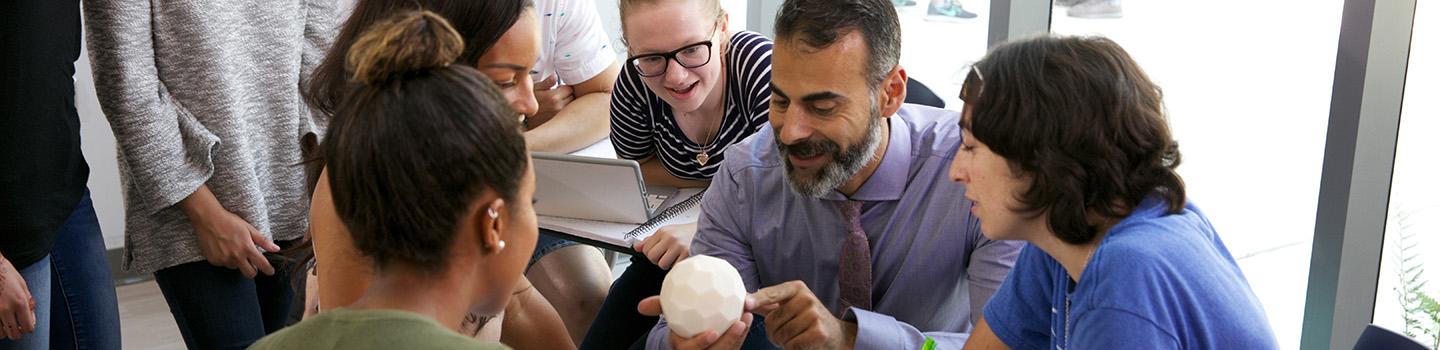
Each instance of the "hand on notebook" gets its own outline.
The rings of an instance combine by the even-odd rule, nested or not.
[[[687,224],[679,224],[663,226],[652,235],[634,246],[635,250],[643,254],[653,263],[662,269],[668,270],[676,263],[689,256],[689,248],[697,228],[697,223],[692,222]]]

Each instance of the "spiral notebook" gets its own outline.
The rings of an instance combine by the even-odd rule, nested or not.
[[[692,223],[698,221],[700,213],[699,203],[703,197],[704,189],[695,188],[691,189],[682,189],[659,206],[660,210],[647,221],[641,224],[631,224],[553,216],[537,215],[539,227],[559,233],[569,239],[621,252],[634,253],[633,245],[646,239],[661,227],[672,224]]]

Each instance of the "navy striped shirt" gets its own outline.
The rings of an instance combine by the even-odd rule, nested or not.
[[[740,31],[731,36],[729,48],[724,60],[726,77],[724,113],[719,129],[709,150],[710,159],[704,167],[694,160],[703,147],[684,135],[674,117],[671,107],[652,91],[646,87],[634,67],[626,64],[611,95],[611,139],[618,156],[624,159],[642,160],[653,156],[659,158],[669,173],[678,178],[692,180],[707,180],[713,176],[724,159],[723,153],[728,146],[739,142],[757,131],[768,122],[770,96],[772,41],[756,32]]]

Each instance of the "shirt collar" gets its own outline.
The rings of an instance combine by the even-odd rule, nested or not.
[[[854,194],[848,198],[837,191],[832,191],[823,198],[830,200],[889,201],[899,200],[908,181],[909,168],[912,161],[911,152],[911,131],[909,125],[902,118],[899,113],[883,120],[889,124],[889,141],[883,158],[878,168]]]

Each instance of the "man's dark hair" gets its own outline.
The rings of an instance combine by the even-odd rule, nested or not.
[[[1181,211],[1187,200],[1183,181],[1175,170],[1182,158],[1168,128],[1161,92],[1125,50],[1109,39],[1098,37],[1066,37],[1040,36],[1007,43],[995,48],[972,68],[976,71],[963,88],[969,115],[961,123],[976,139],[1007,160],[1018,176],[1029,176],[1034,180],[1031,188],[1017,195],[1024,211],[1038,216],[1048,211],[1048,225],[1061,240],[1074,245],[1091,242],[1100,232],[1086,220],[1089,211],[1114,220],[1125,217],[1147,196],[1156,195],[1163,200],[1172,214]]]
[[[862,35],[868,51],[865,70],[866,80],[872,88],[879,86],[892,69],[898,65],[901,52],[901,29],[897,13],[890,1],[884,0],[786,0],[777,14],[775,25],[776,41],[799,43],[815,50],[825,49],[853,31],[857,31]]]
[[[476,198],[488,189],[513,202],[529,162],[516,114],[490,80],[468,65],[450,64],[464,51],[463,37],[433,12],[407,11],[373,26],[347,52],[351,80],[356,82],[342,99],[322,145],[337,215],[349,230],[359,251],[372,259],[378,270],[399,262],[432,273],[444,270],[460,219]]]

